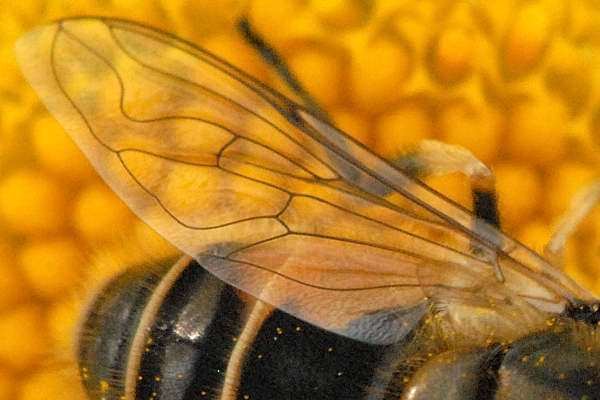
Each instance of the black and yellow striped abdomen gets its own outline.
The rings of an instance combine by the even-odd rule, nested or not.
[[[213,399],[217,400],[242,399],[354,399],[358,400],[433,399],[594,399],[600,391],[600,344],[594,327],[566,319],[545,331],[534,333],[511,343],[491,343],[486,347],[455,347],[435,332],[430,312],[403,342],[385,346],[369,345],[320,329],[249,298],[211,275],[195,262],[186,258],[174,263],[166,262],[156,267],[130,269],[111,281],[95,299],[86,316],[79,342],[80,369],[90,399],[125,400],[167,399],[172,400]]]

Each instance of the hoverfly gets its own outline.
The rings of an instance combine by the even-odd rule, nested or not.
[[[131,269],[107,284],[87,314],[79,344],[80,373],[91,399],[303,399],[308,398],[365,399],[600,398],[600,342],[595,325],[600,318],[597,300],[546,260],[481,218],[459,206],[344,134],[312,108],[299,105],[202,49],[166,33],[131,22],[107,18],[83,17],[64,20],[29,33],[16,46],[23,72],[46,105],[75,140],[107,183],[141,218],[187,255],[182,259]],[[246,299],[237,289],[256,297],[256,302]]]

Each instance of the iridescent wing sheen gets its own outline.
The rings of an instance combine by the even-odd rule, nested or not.
[[[18,58],[28,80],[92,162],[104,179],[144,221],[223,280],[310,323],[369,343],[389,343],[402,338],[422,316],[432,301],[484,302],[491,297],[523,300],[542,311],[558,312],[569,298],[590,296],[536,254],[481,221],[475,221],[472,214],[404,173],[308,111],[205,51],[165,33],[129,22],[102,18],[74,18],[29,32],[17,45]],[[506,280],[499,283],[494,274],[495,267],[500,267]]]

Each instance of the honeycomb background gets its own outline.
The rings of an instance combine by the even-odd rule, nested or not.
[[[576,193],[600,175],[600,2],[596,0],[499,1],[469,0],[372,0],[226,0],[82,1],[0,0],[0,400],[84,399],[71,356],[78,311],[99,280],[123,264],[115,261],[175,251],[140,221],[108,190],[60,127],[44,109],[18,71],[13,52],[14,41],[31,27],[62,17],[84,14],[125,17],[166,29],[203,46],[276,88],[286,91],[277,78],[235,32],[234,22],[245,13],[258,31],[282,53],[293,70],[341,128],[388,158],[397,156],[426,137],[464,146],[495,170],[504,230],[541,252],[558,219]],[[600,295],[600,212],[594,212],[580,228],[567,248],[566,271],[584,286]],[[459,175],[429,178],[428,184],[469,207],[468,183]],[[145,251],[129,254],[130,243],[140,243]]]

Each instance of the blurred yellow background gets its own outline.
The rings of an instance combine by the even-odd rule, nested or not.
[[[13,55],[13,43],[25,31],[44,22],[72,15],[107,15],[133,19],[174,32],[201,45],[284,92],[285,88],[234,30],[234,22],[245,12],[255,26],[284,56],[295,73],[341,128],[387,157],[395,157],[426,137],[464,146],[495,170],[504,229],[540,252],[559,218],[576,192],[600,176],[600,2],[595,0],[499,1],[469,0],[379,0],[236,0],[72,1],[0,0],[0,400],[84,399],[70,355],[78,308],[103,272],[90,261],[125,251],[130,242],[140,243],[148,254],[173,250],[128,211],[101,181],[57,123],[46,112],[20,74]],[[593,213],[568,246],[566,272],[592,291],[600,294],[600,212]],[[428,178],[428,184],[469,207],[468,183],[460,176]]]

